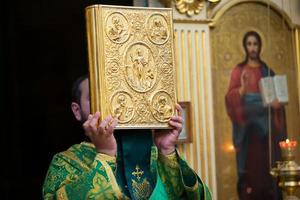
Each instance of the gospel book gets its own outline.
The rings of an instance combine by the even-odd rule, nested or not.
[[[289,99],[288,96],[288,92],[287,79],[286,75],[276,75],[272,77],[270,76],[262,78],[261,79],[259,83],[261,93],[263,101],[264,106],[268,106],[272,104],[273,101],[277,99],[280,102],[278,103],[287,104]]]
[[[100,111],[102,120],[109,115],[115,117],[119,122],[116,129],[124,129],[139,128],[144,129],[151,128],[156,129],[165,128],[169,128],[168,121],[172,116],[177,114],[175,107],[176,99],[176,78],[173,41],[173,32],[172,9],[168,8],[148,8],[126,7],[103,5],[94,5],[86,8],[87,33],[89,62],[90,82],[91,112]]]

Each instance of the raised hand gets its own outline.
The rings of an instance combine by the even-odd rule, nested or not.
[[[117,151],[117,145],[116,140],[113,134],[114,130],[114,129],[118,123],[118,121],[111,116],[106,117],[104,120],[99,123],[100,112],[96,112],[94,115],[90,114],[86,122],[84,122],[83,127],[85,133],[90,139],[95,146],[98,153],[101,153],[106,154],[111,156],[115,156]]]
[[[247,70],[243,70],[241,76],[241,86],[239,90],[240,95],[244,95],[246,92],[246,88],[248,87],[249,83],[249,76],[247,72]]]
[[[182,109],[180,105],[176,103],[176,109],[180,115],[176,116],[172,116],[168,123],[173,128],[171,129],[165,129],[155,130],[153,136],[153,138],[154,142],[158,149],[163,155],[167,155],[175,151],[175,145],[183,126],[183,119],[181,115],[182,113]]]

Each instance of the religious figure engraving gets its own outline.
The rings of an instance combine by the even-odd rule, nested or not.
[[[172,72],[173,68],[173,66],[167,63],[163,63],[161,67],[161,70],[163,74],[168,75],[172,74],[173,70]]]
[[[167,121],[158,121],[153,115],[153,97],[157,92],[163,91],[170,95],[167,99],[167,104],[174,107],[176,98],[174,58],[174,54],[172,20],[172,13],[171,9],[160,9],[120,7],[101,5],[91,9],[88,15],[88,45],[89,53],[90,77],[92,85],[91,92],[91,111],[98,110],[101,112],[101,121],[106,116],[110,115],[118,119],[119,122],[115,129],[154,128],[169,128]],[[161,115],[157,117],[164,119]],[[173,114],[175,110],[173,107]]]
[[[115,60],[108,62],[107,68],[107,72],[109,75],[113,74],[117,74],[119,72],[119,68],[120,68],[118,63],[116,62],[118,61],[113,61]]]
[[[133,103],[131,98],[130,95],[124,92],[119,92],[114,95],[112,99],[112,113],[113,117],[116,117],[119,121],[119,123],[124,123],[130,121],[134,114]]]
[[[165,19],[162,15],[156,14],[154,15],[152,15],[148,20],[148,36],[151,42],[155,43],[156,44],[163,44],[168,40],[169,34],[168,29],[168,25]]]
[[[136,54],[134,57],[132,54],[130,55],[132,63],[133,63],[133,67],[134,71],[139,83],[140,83],[141,85],[145,78],[145,71],[144,71],[148,64],[148,60],[144,58],[144,54],[142,50],[139,48],[136,49]]]
[[[153,116],[159,121],[163,122],[168,121],[173,114],[174,114],[174,110],[172,106],[171,99],[171,98],[168,93],[164,92],[160,92],[156,94],[155,94],[152,101],[153,111]]]
[[[128,23],[126,19],[122,14],[118,13],[112,13],[112,14],[108,16],[106,23],[106,33],[110,40],[117,43],[122,43],[126,41],[129,37],[128,28],[129,28]]]
[[[275,181],[270,174],[269,169],[276,165],[275,161],[281,160],[280,150],[278,142],[286,139],[286,121],[284,104],[280,103],[277,99],[273,100],[269,107],[265,107],[263,101],[262,94],[259,86],[261,79],[275,76],[275,72],[261,59],[260,54],[262,46],[262,39],[258,32],[254,31],[249,31],[244,34],[242,42],[246,56],[243,61],[236,65],[232,70],[228,90],[225,99],[227,113],[232,123],[233,142],[236,152],[238,178],[237,185],[239,200],[254,199],[268,199],[277,200],[282,199],[282,195]],[[271,151],[271,155],[267,152]]]
[[[133,45],[127,50],[125,61],[126,59],[126,79],[131,88],[139,92],[145,92],[151,89],[153,86],[155,82],[156,78],[156,66],[154,65],[154,61],[152,53],[148,46],[142,43],[138,43]]]

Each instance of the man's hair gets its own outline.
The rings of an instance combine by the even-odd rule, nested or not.
[[[249,31],[244,35],[243,40],[243,46],[246,53],[248,54],[247,49],[247,41],[248,37],[252,36],[255,37],[258,43],[258,53],[260,53],[262,45],[262,41],[260,36],[257,32],[253,31]]]
[[[72,102],[76,102],[76,103],[80,104],[81,93],[81,89],[80,86],[83,81],[88,78],[88,74],[85,74],[76,79],[72,86]]]
[[[243,38],[243,47],[246,53],[246,56],[244,61],[238,64],[238,65],[242,67],[243,66],[247,63],[248,59],[248,55],[249,57],[247,50],[247,39],[251,36],[255,37],[258,43],[258,59],[261,64],[265,64],[264,63],[260,58],[260,54],[262,45],[262,41],[260,35],[255,31],[250,31],[246,32]]]

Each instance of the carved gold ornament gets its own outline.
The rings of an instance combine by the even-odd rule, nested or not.
[[[185,13],[189,16],[195,15],[201,13],[199,12],[203,9],[205,0],[175,0],[175,4],[176,8],[179,12],[183,14]]]
[[[89,59],[91,106],[91,112],[101,111],[101,120],[110,115],[118,120],[118,124],[116,129],[153,128],[169,128],[168,122],[172,116],[177,114],[175,107],[177,97],[176,92],[176,77],[174,52],[172,9],[168,8],[142,8],[96,5],[87,8],[86,12],[87,16],[87,30]]]
[[[128,23],[125,17],[120,13],[112,13],[107,19],[106,23],[107,25],[106,29],[106,33],[109,39],[117,43],[122,43],[126,41],[129,37],[128,30]]]
[[[176,9],[182,14],[187,14],[185,15],[191,16],[199,14],[203,8],[205,4],[205,1],[211,3],[215,4],[221,1],[222,0],[173,0],[173,1],[175,4]],[[161,0],[168,8],[171,4],[172,0]]]

